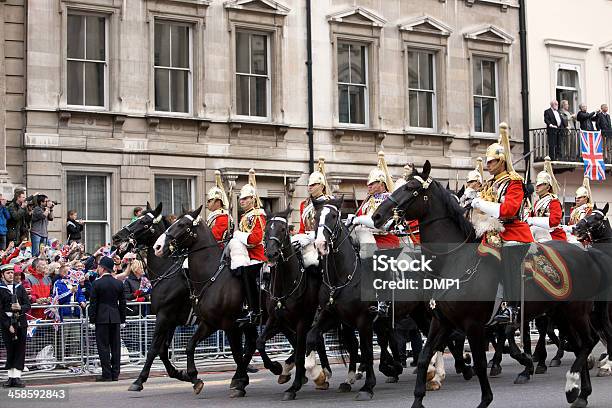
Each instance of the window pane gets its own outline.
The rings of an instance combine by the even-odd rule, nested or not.
[[[154,64],[157,66],[163,66],[167,67],[170,66],[170,28],[168,24],[156,23],[155,26],[155,41]]]
[[[418,100],[418,91],[409,91],[409,119],[411,127],[419,127]]]
[[[87,220],[107,220],[107,207],[106,180],[106,176],[87,176]]]
[[[408,54],[409,88],[413,89],[417,89],[419,85],[418,74],[418,52],[409,51]]]
[[[183,209],[187,210],[191,210],[192,203],[191,202],[191,192],[189,186],[189,179],[173,179],[174,188],[174,192],[173,197],[175,214],[182,213]]]
[[[185,68],[189,68],[189,27],[177,25],[172,25],[171,27],[172,49],[171,47],[172,57],[171,61],[173,67]]]
[[[155,178],[155,202],[162,202],[163,214],[166,215],[173,213],[172,200],[172,190],[171,179],[163,178]]]
[[[483,95],[490,96],[496,96],[495,70],[495,63],[492,61],[483,61],[482,65],[483,75]]]
[[[84,16],[76,15],[69,15],[67,25],[67,54],[68,58],[83,59],[85,58],[84,49]]]
[[[350,108],[351,115],[350,119],[350,123],[365,124],[365,88],[361,87],[349,86]]]
[[[171,94],[172,108],[172,112],[188,112],[189,104],[188,95],[189,97],[189,86],[188,88],[189,74],[187,71],[179,70],[171,70],[171,86],[172,96]]]
[[[89,106],[104,106],[104,63],[85,63],[85,104]]]
[[[267,78],[257,77],[251,77],[251,116],[267,116]]]
[[[475,61],[474,59],[473,70],[473,83],[474,87],[473,91],[474,95],[482,95],[482,71],[481,60],[476,59]]]
[[[482,121],[482,115],[481,98],[476,98],[475,96],[474,101],[474,128],[476,132],[483,132]]]
[[[85,205],[85,195],[86,175],[79,175],[67,174],[67,206],[68,210],[76,210],[80,218],[87,219],[87,215]]]
[[[250,73],[249,60],[249,55],[250,51],[249,44],[249,34],[240,32],[237,32],[236,37],[236,69],[238,73]]]
[[[365,64],[366,46],[351,46],[350,60],[351,68],[351,83],[356,84],[365,84]]]
[[[251,69],[251,73],[261,75],[267,75],[268,71],[267,64],[267,36],[263,35],[251,35],[251,50],[252,54],[251,61],[252,66]]]
[[[238,75],[236,85],[236,99],[237,113],[240,115],[249,115],[249,77],[242,75]]]
[[[426,90],[433,90],[433,55],[428,53],[420,53],[419,58],[419,88]]]
[[[483,132],[491,133],[495,133],[495,100],[487,98],[482,100],[482,110]]]
[[[433,94],[429,92],[419,92],[419,126],[425,128],[433,128]]]
[[[87,30],[86,58],[90,60],[105,60],[105,17],[87,16],[86,21]]]
[[[72,61],[67,61],[67,98],[68,104],[73,105],[83,105],[84,102],[83,97],[83,68],[84,63]]]
[[[338,54],[337,58],[338,70],[338,81],[342,83],[350,83],[349,62],[349,45],[345,43],[338,43]]]
[[[348,85],[338,85],[339,109],[339,121],[342,123],[349,123],[349,116],[348,93]]]
[[[85,241],[86,251],[89,253],[94,253],[98,248],[106,243],[106,223],[86,223],[84,230]]]
[[[169,79],[169,70],[156,68],[155,71],[155,110],[160,111],[170,111]]]

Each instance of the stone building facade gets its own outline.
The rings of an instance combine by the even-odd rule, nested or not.
[[[30,192],[40,191],[61,202],[56,211],[58,220],[51,225],[52,235],[65,236],[63,214],[73,206],[87,222],[89,246],[108,240],[111,232],[130,219],[133,207],[162,200],[168,214],[201,204],[218,168],[232,191],[233,211],[237,212],[237,191],[246,181],[249,168],[257,169],[259,191],[268,210],[280,210],[290,203],[296,208],[305,196],[308,173],[306,31],[305,0],[38,0],[29,2],[13,18],[25,17],[26,65],[20,72],[26,74],[25,98],[23,134],[7,132],[7,169],[13,184],[25,184]],[[312,9],[314,99],[314,157],[325,156],[330,181],[335,192],[344,195],[348,210],[365,196],[365,179],[376,163],[378,150],[384,149],[392,173],[397,177],[406,163],[432,161],[435,178],[459,184],[496,135],[497,122],[506,121],[511,125],[516,158],[522,153],[518,0],[315,0]],[[0,3],[6,20],[11,4],[21,3],[17,0]]]

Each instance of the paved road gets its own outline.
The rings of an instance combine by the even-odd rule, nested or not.
[[[69,401],[65,403],[30,401],[26,403],[8,400],[6,390],[0,390],[0,408],[22,407],[50,407],[54,406],[99,408],[124,407],[132,408],[193,407],[240,407],[244,408],[301,407],[409,407],[412,402],[412,395],[415,377],[410,371],[403,374],[398,384],[386,384],[383,377],[379,374],[373,402],[357,402],[353,400],[355,393],[341,394],[335,391],[346,372],[343,366],[333,366],[334,376],[331,381],[331,389],[327,391],[315,391],[311,383],[306,384],[295,402],[280,402],[282,392],[289,386],[277,384],[268,371],[262,371],[252,375],[246,399],[233,400],[228,398],[228,389],[231,373],[206,373],[201,375],[205,382],[203,393],[197,397],[192,394],[190,385],[165,377],[151,378],[145,385],[144,391],[137,393],[126,391],[131,381],[123,380],[116,383],[79,383],[64,385],[69,391]],[[570,360],[566,357],[561,368],[551,368],[547,374],[535,376],[529,384],[521,386],[511,384],[520,370],[519,366],[505,356],[503,376],[491,380],[495,398],[491,407],[502,408],[557,408],[568,407],[564,396],[565,372],[569,369]],[[477,379],[467,382],[454,373],[449,373],[441,391],[428,393],[424,404],[429,408],[472,408],[479,404],[480,393]],[[592,377],[594,391],[589,401],[589,408],[612,408],[612,377],[602,378]],[[452,367],[452,360],[446,357],[447,367]]]

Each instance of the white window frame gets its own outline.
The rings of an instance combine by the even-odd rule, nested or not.
[[[365,84],[359,84],[340,82],[337,72],[335,74],[336,78],[336,92],[337,94],[336,107],[338,114],[338,124],[344,127],[367,128],[370,124],[370,106],[369,108],[370,100],[369,91],[370,93],[369,79],[370,81],[369,68],[370,44],[352,40],[338,38],[338,46],[336,47],[335,58],[336,62],[335,66],[337,71],[338,63],[338,56],[340,44],[347,44],[352,47],[355,46],[364,47],[365,51],[364,60],[365,58]],[[342,122],[340,118],[340,107],[339,109],[340,100],[339,85],[358,86],[365,87],[364,110],[364,117],[365,119],[363,124],[359,123]],[[350,107],[350,102],[349,105],[349,121],[351,116]],[[350,51],[349,53],[349,67],[350,65]]]
[[[233,80],[235,84],[234,91],[234,97],[236,118],[251,121],[269,122],[272,117],[272,57],[272,43],[271,39],[272,33],[264,30],[260,30],[236,27],[236,34],[234,37],[234,56],[233,54],[234,65]],[[237,79],[238,75],[252,77],[266,78],[266,116],[259,116],[243,115],[239,114],[237,109],[238,105],[238,83]],[[249,67],[251,67],[251,43],[250,36],[255,35],[262,35],[266,37],[266,45],[267,53],[266,57],[268,70],[267,75],[247,73],[237,73],[237,59],[236,54],[238,50],[238,33],[242,33],[249,34]],[[250,91],[249,94],[249,112],[251,112],[250,99]]]
[[[153,68],[153,110],[154,114],[180,116],[191,116],[193,111],[193,59],[194,55],[193,44],[193,35],[194,29],[193,25],[188,22],[177,21],[159,18],[155,18],[153,28],[152,54]],[[168,67],[155,65],[155,25],[159,23],[163,24],[183,26],[188,28],[188,39],[189,43],[188,47],[189,53],[189,68]],[[171,103],[168,105],[170,110],[166,111],[156,109],[155,93],[156,87],[156,70],[158,69],[184,71],[188,71],[188,107],[187,112],[173,111],[171,109]],[[168,84],[170,97],[172,97],[171,80]],[[172,37],[170,37],[170,48],[172,48]]]
[[[582,92],[581,79],[581,68],[579,65],[563,63],[556,63],[554,69],[554,83],[555,85],[553,98],[556,98],[557,90],[576,91],[576,97],[574,109],[576,112],[579,108],[579,106],[581,99]],[[577,87],[575,88],[567,87],[558,85],[558,74],[560,70],[571,71],[576,72],[577,78]]]
[[[190,207],[195,209],[195,189],[196,177],[186,175],[155,173],[154,176],[154,188],[153,192],[155,200],[153,201],[157,201],[156,192],[156,187],[157,179],[171,179],[171,189],[172,201],[171,205],[172,207],[170,212],[169,210],[169,214],[179,214],[174,207],[175,207],[174,198],[174,180],[188,180],[188,189],[191,195],[190,200]]]
[[[407,62],[407,72],[406,76],[408,84],[407,83],[408,92],[406,104],[408,108],[407,116],[408,118],[408,128],[421,131],[435,132],[437,129],[437,117],[438,113],[437,106],[437,51],[428,49],[413,48],[409,47],[406,54]],[[432,56],[432,84],[433,90],[420,89],[416,88],[410,88],[409,57],[409,52],[412,52],[428,54]],[[432,101],[432,127],[411,126],[410,119],[410,91],[423,92],[429,92],[433,94]],[[419,69],[420,71],[420,64]]]
[[[69,9],[66,19],[66,40],[69,41],[68,36],[67,38],[69,20],[68,17],[72,15],[79,16],[84,16],[103,17],[105,22],[105,50],[104,73],[104,83],[103,87],[104,95],[104,102],[103,106],[91,105],[74,105],[68,103],[68,82],[71,78],[68,78],[68,62],[71,61],[87,63],[101,63],[101,60],[76,59],[68,57],[66,44],[66,53],[65,57],[66,65],[65,87],[66,91],[66,107],[81,110],[85,110],[104,111],[108,110],[109,102],[109,21],[110,17],[108,14]],[[85,39],[84,44],[86,44],[86,27],[85,30]],[[85,92],[83,89],[83,95],[85,99]]]
[[[105,233],[105,244],[109,242],[111,236],[110,232],[111,226],[111,208],[110,197],[112,193],[110,189],[111,187],[111,174],[105,173],[83,172],[70,170],[66,173],[66,177],[75,176],[85,176],[85,209],[86,213],[85,216],[88,216],[87,211],[88,205],[87,183],[90,176],[98,177],[101,176],[105,177],[106,191],[106,221],[102,220],[90,220],[87,218],[83,218],[85,225],[84,235],[82,236],[82,240],[87,246],[87,241],[86,228],[88,224],[106,224]],[[67,189],[66,190],[66,194],[68,194]]]
[[[475,114],[475,110],[472,111],[472,127],[475,135],[495,135],[496,133],[495,129],[499,121],[500,98],[499,91],[499,60],[497,59],[485,56],[474,56],[474,60],[473,63],[486,61],[494,63],[495,87],[495,97],[483,95],[476,95],[474,92],[474,87],[473,71],[474,67],[470,65],[470,74],[472,78],[471,82],[472,86],[471,92],[472,94],[471,103],[473,108],[475,98],[482,98],[493,99],[495,103],[495,109],[494,128],[493,132],[476,131]]]

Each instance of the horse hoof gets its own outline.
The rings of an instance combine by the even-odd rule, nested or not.
[[[143,390],[143,386],[141,384],[133,383],[132,383],[128,389],[128,391],[130,391],[139,392]]]
[[[355,376],[355,380],[359,380],[363,379],[363,372],[359,371],[358,371]]]
[[[398,383],[399,381],[399,377],[395,376],[391,377],[387,377],[385,382],[388,383]]]
[[[276,376],[278,376],[282,374],[283,370],[282,365],[278,362],[272,362],[272,364],[269,368],[269,372],[270,371]]]
[[[552,359],[549,365],[549,367],[557,367],[561,366],[561,360],[559,359]]]
[[[291,401],[296,399],[296,392],[290,391],[286,391],[283,396],[282,401]]]
[[[570,408],[586,408],[588,404],[588,402],[587,400],[582,398],[579,398],[571,404]]]
[[[202,380],[197,380],[197,381],[193,386],[194,393],[195,395],[199,395],[201,392],[204,386],[204,384]]]
[[[236,389],[240,383],[240,380],[236,379],[232,379],[230,383],[230,389]]]
[[[344,393],[348,393],[349,392],[352,390],[351,384],[347,383],[341,383],[339,387],[338,388],[338,392]]]
[[[318,390],[328,390],[329,388],[329,382],[325,382],[319,385],[316,385],[315,389]]]
[[[464,364],[469,365],[473,364],[472,363],[472,361],[471,354],[467,353],[465,353],[464,358]]]
[[[441,383],[437,381],[428,381],[426,385],[426,390],[429,391],[437,391],[441,389]]]
[[[426,381],[431,381],[435,376],[435,370],[428,370],[426,376]]]
[[[535,370],[535,374],[543,374],[547,372],[547,366],[543,365],[537,365]]]
[[[501,365],[497,364],[494,364],[491,368],[489,375],[491,377],[496,377],[500,375],[502,371],[502,369]]]
[[[279,375],[278,380],[277,379],[278,384],[284,384],[290,381],[291,379],[291,374],[287,375]]]
[[[474,375],[474,371],[472,366],[468,366],[466,367],[465,367],[462,374],[463,374],[463,376],[464,380],[468,381],[472,379]]]
[[[529,380],[530,379],[528,375],[523,374],[519,374],[516,379],[515,378],[514,384],[521,385],[526,384]]]
[[[369,401],[373,399],[373,394],[372,392],[364,391],[360,391],[355,398],[356,401]]]
[[[230,398],[241,398],[245,397],[246,393],[246,391],[241,389],[235,389],[230,391]]]
[[[392,365],[386,364],[380,364],[379,367],[379,371],[385,375],[387,377],[392,377],[396,375],[395,369]]]
[[[322,386],[326,383],[326,379],[325,375],[323,371],[321,371],[319,375],[313,381],[315,385],[315,388]]]
[[[566,391],[566,398],[567,402],[571,404],[575,403],[578,399],[580,394],[580,389],[576,388],[575,388],[570,391]]]
[[[612,376],[612,371],[610,371],[610,369],[601,368],[598,370],[597,377],[607,377]]]

